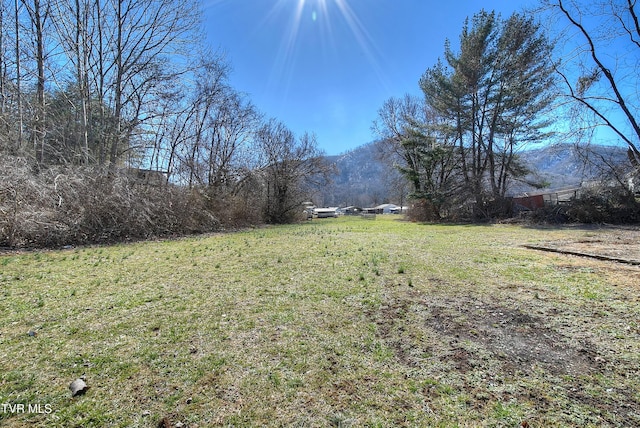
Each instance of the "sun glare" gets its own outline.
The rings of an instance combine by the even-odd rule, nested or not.
[[[351,41],[344,39],[350,37],[355,41],[357,46],[367,59],[373,71],[383,85],[387,86],[382,71],[380,61],[382,57],[376,47],[373,39],[347,0],[277,0],[265,20],[264,24],[287,23],[278,31],[282,31],[282,38],[269,79],[268,85],[273,87],[283,84],[288,88],[292,80],[300,52],[321,52],[326,55],[338,52],[343,44],[350,45]],[[321,41],[319,46],[309,46],[303,44],[303,32],[312,31],[304,26],[315,26],[315,31],[319,31]]]

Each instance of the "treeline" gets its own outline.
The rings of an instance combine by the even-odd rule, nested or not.
[[[635,4],[618,2],[582,3],[547,0],[537,12],[541,15],[516,13],[505,19],[493,12],[481,11],[465,22],[457,47],[447,40],[443,57],[433,66],[427,69],[419,81],[421,96],[408,95],[387,100],[381,108],[373,126],[387,159],[397,167],[411,186],[414,218],[433,221],[469,219],[478,220],[506,217],[512,214],[508,191],[518,180],[542,189],[547,183],[532,181],[529,168],[518,155],[533,144],[572,140],[584,148],[590,144],[595,129],[609,128],[628,149],[629,164],[622,175],[618,165],[611,165],[610,175],[619,189],[601,193],[589,201],[606,199],[601,205],[608,207],[627,206],[636,214],[640,211],[625,177],[637,176],[640,168],[640,128],[635,120],[639,111],[637,67],[639,59],[624,53],[624,61],[615,53],[627,48],[638,54],[640,35]],[[564,21],[577,28],[584,40],[564,56],[553,45],[567,49],[565,33],[556,34],[553,44],[549,36],[550,28],[542,28],[537,19],[543,17],[549,22]],[[581,22],[596,22],[596,29],[587,29]],[[589,16],[591,20],[580,21],[579,16]],[[599,219],[608,218],[605,212]]]
[[[223,55],[210,51],[204,42],[200,20],[201,4],[172,0],[86,1],[43,2],[39,0],[2,1],[0,14],[0,162],[3,176],[0,185],[0,246],[20,246],[65,245],[209,231],[248,223],[293,221],[299,213],[299,204],[308,198],[309,182],[325,179],[328,168],[322,163],[314,135],[295,136],[282,122],[265,117],[243,93],[229,84],[230,67]]]

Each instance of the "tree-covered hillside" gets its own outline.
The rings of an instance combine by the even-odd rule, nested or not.
[[[403,181],[400,175],[391,162],[382,159],[380,151],[376,143],[368,143],[341,155],[325,157],[328,163],[335,165],[336,173],[332,177],[332,183],[317,190],[316,204],[328,206],[346,206],[350,205],[373,206],[380,203],[391,202],[397,204],[406,203],[408,187]],[[588,153],[575,145],[567,144],[559,144],[533,148],[517,154],[522,162],[532,172],[520,181],[513,183],[507,194],[511,196],[527,192],[550,190],[571,186],[580,186],[583,182],[606,178],[608,163],[624,165],[626,158],[626,148],[611,146],[591,146]],[[546,185],[542,190],[526,182],[538,182]]]

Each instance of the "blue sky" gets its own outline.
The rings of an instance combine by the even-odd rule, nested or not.
[[[450,39],[455,48],[465,19],[482,9],[495,10],[505,17],[532,4],[531,0],[210,0],[205,9],[204,23],[208,41],[213,48],[224,51],[233,68],[231,82],[237,90],[247,93],[257,108],[267,116],[279,119],[299,136],[305,131],[316,134],[319,147],[330,155],[338,154],[376,139],[370,127],[385,99],[407,93],[419,94],[418,81],[423,72],[443,55],[445,39]]]

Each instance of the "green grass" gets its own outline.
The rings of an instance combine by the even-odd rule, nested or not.
[[[576,229],[526,229],[514,226],[423,225],[398,221],[396,216],[380,216],[374,221],[344,218],[188,239],[58,251],[5,255],[0,258],[0,426],[157,427],[161,420],[193,426],[516,426],[526,420],[530,426],[631,426],[640,424],[640,345],[638,268],[522,249],[519,244],[561,239],[579,239],[587,232]],[[2,403],[50,406],[51,414],[3,412]],[[85,395],[71,398],[68,384],[83,375],[90,388]]]

